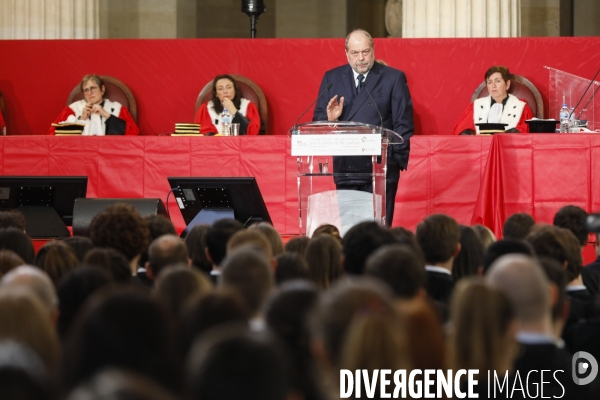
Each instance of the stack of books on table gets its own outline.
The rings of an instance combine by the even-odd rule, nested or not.
[[[84,129],[85,125],[81,123],[71,122],[66,123],[58,123],[60,124],[53,123],[52,126],[55,127],[55,136],[68,136],[81,135]]]
[[[175,130],[173,134],[175,136],[197,136],[201,135],[200,133],[200,129],[201,125],[200,124],[192,123],[176,123],[175,126]]]

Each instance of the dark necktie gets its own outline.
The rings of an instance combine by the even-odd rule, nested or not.
[[[356,87],[357,94],[359,94],[361,89],[362,83],[365,77],[361,74],[360,73],[357,77],[358,82],[357,89]]]

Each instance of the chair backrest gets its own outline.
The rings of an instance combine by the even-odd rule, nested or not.
[[[530,81],[522,76],[514,74],[508,92],[518,98],[525,100],[532,110],[534,116],[541,119],[544,118],[544,103],[540,92]],[[472,95],[471,102],[475,101],[475,100],[489,95],[485,81],[480,84]]]
[[[249,78],[240,75],[230,74],[236,81],[242,97],[245,98],[255,104],[258,110],[261,120],[261,126],[260,133],[263,134],[267,131],[267,123],[268,111],[266,98],[261,88]],[[212,88],[213,80],[210,80],[200,92],[195,105],[195,114],[202,103],[212,100]]]
[[[137,123],[137,104],[132,92],[127,85],[118,79],[110,76],[100,76],[104,83],[105,89],[104,97],[117,102],[126,107],[132,116],[135,122]],[[80,88],[80,84],[78,84],[71,92],[67,101],[67,105],[84,98],[83,93]]]

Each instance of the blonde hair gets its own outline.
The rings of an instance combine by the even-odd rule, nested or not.
[[[32,293],[23,288],[2,287],[0,291],[0,340],[14,340],[31,348],[40,358],[50,372],[55,371],[58,366],[60,352],[59,347],[59,341],[55,330],[51,324],[50,317],[41,301]]]
[[[329,288],[333,282],[343,275],[344,271],[341,263],[342,247],[339,241],[330,235],[324,234],[320,234],[311,238],[309,242],[304,256],[308,266],[308,273],[309,279],[317,285],[320,289],[324,290]]]
[[[270,224],[266,222],[260,222],[249,227],[249,230],[257,230],[264,234],[267,239],[271,244],[272,254],[273,257],[277,257],[284,253],[284,248],[282,240],[280,235],[274,227]]]
[[[250,245],[261,252],[270,260],[273,256],[273,250],[270,242],[262,231],[258,229],[254,229],[250,230],[242,230],[235,233],[229,240],[227,244],[227,257],[235,250],[246,245]]]
[[[489,286],[479,279],[473,278],[465,278],[458,283],[451,301],[450,312],[452,327],[449,337],[449,352],[450,368],[456,369],[475,369],[502,372],[512,364],[513,359],[516,355],[516,343],[509,337],[511,324],[516,320],[515,312],[511,303],[507,296],[500,291]]]

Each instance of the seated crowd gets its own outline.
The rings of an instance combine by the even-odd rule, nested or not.
[[[228,219],[194,227],[184,239],[179,238],[171,222],[162,216],[143,217],[129,204],[116,204],[99,213],[90,224],[89,236],[49,242],[35,254],[20,213],[0,211],[0,399],[86,399],[321,400],[341,398],[340,370],[404,370],[408,371],[478,369],[478,398],[590,398],[599,394],[598,379],[587,386],[574,384],[572,354],[584,350],[600,360],[600,305],[599,300],[600,258],[584,268],[581,248],[587,244],[586,212],[577,206],[565,206],[557,212],[553,225],[537,224],[527,213],[509,216],[499,241],[485,226],[460,226],[450,215],[433,214],[421,222],[414,233],[401,227],[387,228],[370,221],[357,224],[342,237],[333,225],[320,226],[311,237],[292,238],[286,244],[271,225],[262,223],[245,228],[240,222]],[[487,371],[511,383],[491,397]],[[432,391],[454,397],[434,381]],[[363,398],[369,388],[361,382]],[[600,240],[596,238],[596,249],[600,255]],[[382,398],[380,390],[375,390],[374,398]],[[466,380],[457,383],[466,391]]]

